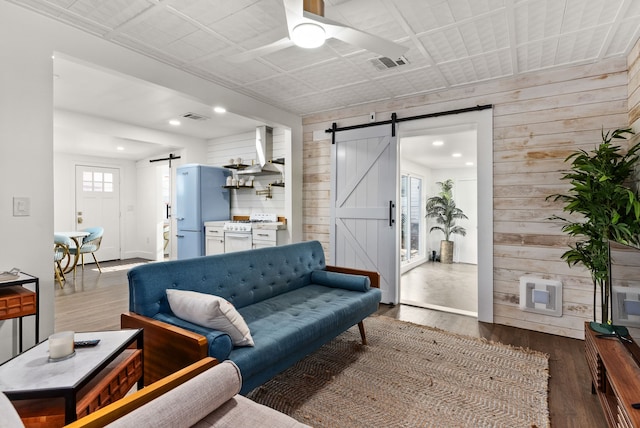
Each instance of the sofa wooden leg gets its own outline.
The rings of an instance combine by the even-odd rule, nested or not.
[[[366,337],[365,332],[363,321],[361,321],[358,323],[359,331],[361,336],[362,342],[363,345],[367,345]]]

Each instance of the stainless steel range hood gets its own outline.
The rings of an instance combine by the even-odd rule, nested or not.
[[[257,163],[237,172],[237,174],[248,175],[267,175],[280,174],[281,170],[274,165],[272,161],[273,137],[273,130],[271,127],[263,126],[256,127],[256,161]]]

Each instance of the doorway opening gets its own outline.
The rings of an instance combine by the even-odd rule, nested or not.
[[[475,250],[477,261],[477,303],[476,318],[482,322],[493,323],[493,117],[492,106],[486,105],[467,109],[461,109],[404,118],[399,118],[392,112],[392,120],[339,128],[335,122],[327,132],[332,132],[331,193],[330,247],[333,251],[334,262],[368,270],[376,269],[381,275],[382,303],[400,303],[401,274],[401,234],[396,219],[401,213],[400,208],[401,148],[397,139],[425,136],[426,130],[466,129],[476,132],[475,145],[467,143],[467,148],[475,148],[476,166],[476,229],[477,236]],[[463,157],[457,151],[441,159],[447,159]],[[415,156],[423,154],[425,144],[415,152]],[[412,157],[406,156],[404,168]]]
[[[478,308],[477,179],[477,132],[475,124],[463,124],[445,127],[436,127],[432,125],[400,136],[400,212],[401,216],[400,247],[401,270],[400,283],[400,303],[476,317]],[[426,205],[429,198],[439,195],[441,188],[439,184],[452,180],[451,200],[468,218],[456,219],[452,225],[439,223],[427,215]],[[446,257],[442,258],[441,241],[445,240],[443,229],[451,230],[455,225],[463,229],[460,233],[451,233],[449,240],[453,242],[453,263],[446,263]]]
[[[162,226],[163,224],[162,233],[163,239],[162,243],[163,249],[162,254],[164,260],[170,260],[172,253],[172,244],[171,240],[172,232],[171,222],[172,196],[172,191],[171,168],[168,164],[158,167],[161,177],[160,181],[161,185],[161,192]]]

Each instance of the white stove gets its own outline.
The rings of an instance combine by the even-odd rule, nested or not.
[[[252,223],[249,221],[229,221],[224,224],[223,230],[226,232],[238,232],[251,233],[252,229]]]
[[[252,229],[264,229],[281,230],[287,227],[284,222],[279,222],[276,214],[266,213],[251,213],[249,220],[245,220],[229,221],[224,224],[224,232],[230,232],[251,233]]]
[[[248,220],[231,221],[225,222],[223,229],[225,238],[225,253],[230,252],[248,250],[254,248],[253,241],[253,229],[268,230],[281,230],[286,229],[286,223],[278,221],[277,215],[268,213],[252,213]]]

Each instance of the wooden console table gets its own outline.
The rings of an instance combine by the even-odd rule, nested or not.
[[[598,333],[590,329],[589,323],[585,323],[585,352],[592,379],[592,391],[598,395],[609,427],[640,427],[640,409],[633,408],[631,404],[640,403],[640,368],[626,347],[631,346],[638,350],[639,348],[636,342],[625,346],[621,341],[615,338],[597,338]]]
[[[35,344],[39,343],[39,279],[34,276],[21,272],[13,279],[0,281],[0,320],[19,318],[19,352],[23,351],[23,326],[22,319],[26,316],[35,315]],[[35,291],[31,291],[23,286],[29,284],[34,284]]]

